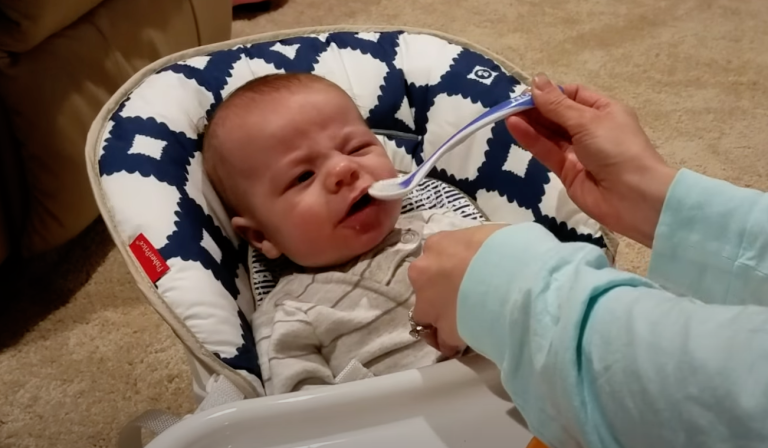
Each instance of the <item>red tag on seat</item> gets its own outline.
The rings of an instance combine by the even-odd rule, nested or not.
[[[131,251],[152,283],[156,283],[169,269],[169,267],[156,249],[141,232],[129,246]]]

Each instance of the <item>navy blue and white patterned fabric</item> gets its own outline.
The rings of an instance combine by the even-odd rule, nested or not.
[[[167,261],[171,271],[156,283],[160,295],[209,351],[258,385],[260,374],[249,320],[256,306],[249,279],[247,248],[234,234],[225,211],[203,172],[199,142],[204,125],[222,99],[245,82],[257,76],[280,72],[312,72],[336,82],[352,96],[370,125],[381,137],[398,170],[409,171],[433,152],[452,133],[480,113],[523,90],[522,83],[487,56],[427,34],[400,32],[335,32],[236,46],[168,65],[147,77],[128,95],[104,125],[98,166],[104,195],[111,206],[113,225],[125,242],[142,232]],[[464,145],[441,160],[430,176],[459,188],[493,221],[537,221],[563,240],[581,240],[604,246],[599,226],[578,210],[568,199],[558,180],[516,145],[501,122],[475,133]]]

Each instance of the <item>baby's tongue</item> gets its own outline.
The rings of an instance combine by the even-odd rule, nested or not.
[[[361,211],[369,205],[370,205],[372,201],[372,196],[366,194],[363,196],[353,204],[349,211],[348,216],[350,216]]]
[[[345,226],[350,227],[359,232],[366,233],[377,228],[380,221],[376,215],[375,199],[367,195],[365,195],[353,205],[344,221]]]

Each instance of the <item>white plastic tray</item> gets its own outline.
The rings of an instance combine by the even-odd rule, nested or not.
[[[475,355],[429,367],[316,390],[243,401],[220,407],[189,417],[163,433],[147,446],[153,448],[348,448],[359,447],[374,448],[407,447],[430,448],[479,448],[490,447],[525,448],[531,438],[522,419],[501,386],[498,371],[494,365],[480,356]]]

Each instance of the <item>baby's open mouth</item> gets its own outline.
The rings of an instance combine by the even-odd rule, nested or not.
[[[347,213],[347,217],[352,216],[361,211],[373,203],[374,199],[367,193],[362,196],[355,202],[352,205]]]

